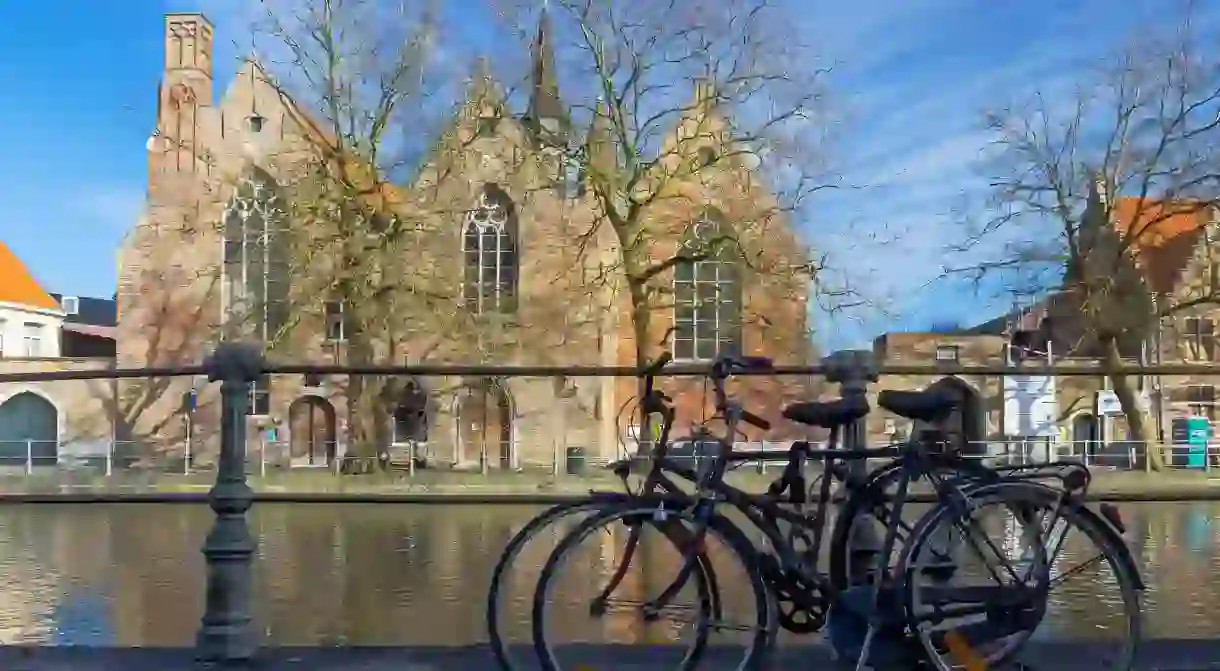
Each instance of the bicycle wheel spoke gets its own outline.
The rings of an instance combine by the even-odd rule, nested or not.
[[[1140,632],[1138,582],[1129,571],[1129,560],[1122,557],[1127,550],[1078,503],[1065,499],[1060,493],[1040,485],[1008,481],[970,491],[974,504],[971,517],[963,525],[950,506],[943,505],[931,512],[902,559],[909,628],[917,634],[933,667],[942,670],[969,668],[981,659],[989,669],[1016,663],[1030,639],[1063,636],[1114,640],[1098,647],[1105,652],[1082,662],[1081,668],[1128,671],[1133,663]],[[935,530],[943,525],[953,529],[967,550],[951,573],[927,579],[920,570],[925,562],[939,560],[931,544]],[[1070,579],[1089,576],[1079,587],[1096,596],[1087,596],[1079,590],[1062,589]],[[1096,547],[1082,555],[1077,546],[1087,541]],[[1102,596],[1111,586],[1119,588],[1119,596]],[[1117,610],[1116,617],[1102,619],[1106,609]],[[999,543],[990,537],[995,530],[1005,535]],[[1008,573],[1017,579],[1011,582],[995,579]],[[1017,570],[995,572],[999,563]]]

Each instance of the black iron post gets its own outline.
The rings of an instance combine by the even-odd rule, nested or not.
[[[207,566],[206,604],[197,638],[196,654],[200,660],[215,662],[237,662],[249,660],[258,648],[250,610],[251,567],[256,545],[247,525],[246,514],[253,502],[253,493],[246,481],[246,417],[250,386],[262,375],[263,363],[260,347],[244,343],[222,343],[206,364],[210,381],[221,381],[221,445],[216,481],[209,495],[210,506],[216,514],[215,522],[203,545]]]
[[[827,382],[840,384],[840,396],[844,398],[867,397],[869,383],[879,380],[873,353],[867,350],[841,350],[823,358],[822,362]],[[851,563],[851,576],[867,576],[875,567],[876,553],[880,551],[880,544],[872,524],[854,524],[849,559]],[[843,429],[841,447],[848,450],[867,448],[867,419],[859,419]],[[850,468],[851,477],[862,479],[868,474],[868,464],[863,459],[852,461]],[[843,496],[840,506],[847,500]]]

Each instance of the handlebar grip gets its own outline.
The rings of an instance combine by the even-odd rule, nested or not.
[[[665,351],[656,359],[645,367],[642,373],[645,376],[656,375],[662,369],[672,361],[673,357],[671,352]]]
[[[741,416],[742,420],[762,430],[769,430],[771,426],[770,422],[759,416],[754,414],[747,410],[743,410]]]
[[[744,356],[739,359],[743,367],[754,370],[769,370],[775,367],[773,362],[770,358],[763,356]]]

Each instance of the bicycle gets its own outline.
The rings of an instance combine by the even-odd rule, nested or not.
[[[904,550],[897,575],[906,575],[941,523],[957,524],[965,504],[974,500],[1001,504],[1008,509],[1024,512],[1023,529],[1028,533],[1036,507],[1061,509],[1102,544],[1108,562],[1119,567],[1126,596],[1141,587],[1128,551],[1112,528],[1081,505],[1071,492],[1087,480],[1087,469],[1076,468],[1060,491],[1026,478],[973,467],[975,477],[942,478],[937,474],[961,465],[937,456],[919,441],[895,448],[846,451],[833,449],[839,428],[863,417],[870,409],[862,399],[792,405],[785,414],[791,418],[831,429],[830,449],[813,450],[806,444],[794,444],[785,474],[777,484],[794,492],[789,501],[801,501],[804,487],[793,487],[806,457],[821,457],[826,465],[817,514],[812,518],[783,509],[774,499],[777,487],[771,487],[772,497],[754,497],[721,482],[725,463],[757,456],[724,445],[720,466],[698,481],[701,489],[696,496],[644,494],[634,500],[617,501],[589,517],[560,543],[548,560],[534,595],[533,626],[535,650],[546,669],[556,669],[555,657],[546,637],[542,614],[557,567],[574,546],[597,529],[624,520],[634,529],[646,526],[684,527],[696,540],[687,548],[701,548],[707,532],[721,537],[746,566],[763,567],[747,573],[753,593],[766,602],[756,623],[757,634],[739,668],[759,668],[778,624],[771,619],[777,601],[788,601],[795,609],[817,615],[805,630],[818,630],[824,622],[818,610],[837,602],[845,588],[841,569],[837,580],[816,570],[817,551],[821,536],[834,462],[896,455],[899,461],[862,484],[840,476],[846,487],[871,492],[870,496],[856,496],[856,509],[878,510],[875,485],[898,474],[899,492],[891,519],[899,519],[908,484],[921,476],[937,482],[940,504],[920,520]],[[923,635],[917,607],[924,599],[911,580],[896,584],[891,576],[873,584],[868,618],[869,628],[863,651],[877,630],[894,624],[881,618],[882,585],[894,593],[894,585],[902,584],[904,627],[919,633],[925,656],[944,669],[944,636]],[[694,577],[702,608],[713,617],[702,617],[695,647],[682,659],[682,668],[694,668],[703,652],[708,621],[717,618],[701,567],[705,562],[701,552],[688,552],[678,576],[661,597],[643,605],[642,610],[655,617],[676,589]],[[932,422],[953,408],[944,399],[923,393],[883,393],[879,404],[900,415]],[[715,503],[727,503],[742,511],[753,525],[761,530],[776,553],[760,552],[733,523],[714,511]],[[728,401],[722,389],[726,374],[717,375],[713,365],[718,409],[725,415],[730,437],[741,418],[758,419]],[[1048,564],[1041,530],[1035,537],[1025,538],[1035,555],[1023,574],[1027,578],[1045,573],[1033,570]],[[1024,594],[1026,603],[1006,602],[1007,609],[1037,616],[1039,599],[1029,597],[1030,588],[1011,590]],[[881,557],[888,558],[896,544],[900,524],[888,522]],[[802,531],[785,539],[777,523],[783,519]],[[812,547],[797,549],[795,538],[803,538],[806,530],[813,534]],[[847,537],[843,532],[832,534],[832,557]],[[1034,618],[1028,617],[1016,624],[1028,631]],[[878,575],[889,576],[889,566],[879,562]],[[591,610],[604,609],[607,589],[595,601],[604,602]],[[1002,650],[998,662],[1011,657],[1013,650]],[[992,591],[985,594],[1007,596],[1006,592]],[[861,665],[867,660],[867,651],[859,657]],[[1137,622],[1133,641],[1139,641]],[[1031,590],[1036,597],[1047,590]],[[625,557],[618,574],[630,560]],[[1037,584],[1049,585],[1049,577]],[[845,527],[841,518],[835,527]]]

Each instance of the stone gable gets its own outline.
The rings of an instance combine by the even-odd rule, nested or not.
[[[413,184],[377,195],[406,230],[394,256],[376,261],[375,272],[401,279],[392,301],[403,301],[376,346],[378,357],[402,362],[573,365],[628,365],[634,362],[634,345],[614,236],[597,223],[600,211],[590,194],[565,190],[563,167],[533,140],[530,128],[504,112],[491,81],[476,82]],[[197,362],[217,343],[226,300],[223,278],[223,214],[238,184],[253,171],[262,171],[291,194],[298,185],[311,142],[326,133],[279,91],[257,65],[246,62],[218,103],[213,101],[210,44],[211,28],[201,15],[179,14],[166,20],[167,51],[184,45],[191,58],[173,57],[163,74],[156,135],[150,139],[148,204],[120,249],[119,363],[124,366]],[[661,199],[648,214],[650,238],[657,255],[666,254],[693,219],[714,208],[737,228],[749,262],[744,289],[746,349],[788,363],[808,362],[807,277],[788,270],[803,262],[784,257],[797,247],[787,224],[775,216],[770,196],[736,157],[725,155],[720,166],[703,164],[688,178],[668,181],[678,197]],[[492,420],[461,416],[473,392],[468,380],[419,380],[429,399],[419,413],[428,419],[426,453],[433,462],[470,466],[485,456],[492,468],[551,462],[558,447],[577,444],[596,458],[616,457],[624,429],[617,413],[636,393],[634,381],[594,378],[565,381],[520,378],[498,383],[503,400],[487,404],[489,414],[512,416],[506,439],[512,446],[471,446],[469,434]],[[512,202],[518,254],[518,305],[512,314],[473,315],[461,305],[464,219],[490,183]],[[324,278],[336,274],[333,257],[319,252],[310,258],[317,287],[306,276],[291,288],[292,323],[270,354],[273,358],[329,364],[344,360],[343,344],[328,341]],[[342,452],[347,404],[343,379],[321,381],[285,376],[270,380],[269,414],[250,420],[250,438],[292,443],[301,401],[334,409],[324,436]],[[172,452],[177,437],[160,429],[179,409],[183,393],[201,381],[183,380],[169,384],[160,398],[141,402],[132,437]],[[807,384],[753,380],[742,385],[751,402],[776,418],[783,399],[799,397]],[[214,453],[215,390],[208,388],[195,412],[199,459]],[[704,405],[702,389],[672,381],[685,415],[698,418]],[[660,306],[653,320],[657,345],[664,347],[673,312]],[[313,250],[324,249],[328,232],[293,231],[294,239]],[[675,132],[675,137],[699,139],[703,122],[687,120]],[[390,308],[373,303],[354,310],[384,316]],[[139,385],[130,382],[119,395],[138,397]],[[682,153],[697,159],[706,141]]]

